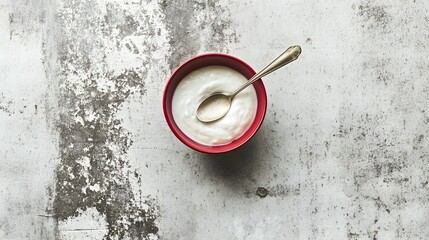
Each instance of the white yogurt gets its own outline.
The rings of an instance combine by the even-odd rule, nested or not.
[[[201,144],[212,146],[227,144],[240,137],[249,128],[255,117],[257,108],[257,95],[252,85],[248,87],[234,97],[229,112],[222,118],[216,121],[209,123],[204,123],[198,120],[196,116],[196,111],[200,103],[215,92],[231,93],[245,83],[247,79],[237,71],[223,66],[209,66],[194,71],[189,74],[183,79],[180,82],[175,90],[172,101],[172,111],[174,120],[183,133],[193,140]]]

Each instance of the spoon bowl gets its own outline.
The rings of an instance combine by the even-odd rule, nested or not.
[[[204,100],[199,106],[197,112],[198,112],[197,117],[200,121],[205,122],[211,122],[219,119],[226,115],[228,113],[231,106],[231,102],[232,100],[231,96],[222,94],[223,93],[215,93],[209,97]]]

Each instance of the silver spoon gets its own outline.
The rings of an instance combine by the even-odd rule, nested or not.
[[[272,62],[246,82],[246,83],[231,94],[227,95],[220,93],[215,93],[204,100],[199,106],[197,110],[197,118],[202,122],[212,122],[221,118],[227,114],[231,106],[231,102],[236,95],[244,89],[249,86],[254,82],[280,68],[297,59],[301,52],[300,46],[296,45],[288,48],[279,56]]]

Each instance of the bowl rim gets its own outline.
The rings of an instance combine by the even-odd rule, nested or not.
[[[223,145],[215,146],[211,146],[200,144],[193,140],[188,137],[192,142],[189,142],[188,139],[184,139],[176,130],[181,131],[179,127],[177,126],[177,130],[173,123],[177,125],[175,122],[173,118],[168,117],[167,110],[167,92],[170,88],[173,78],[183,67],[191,62],[201,58],[217,56],[221,57],[225,57],[237,62],[245,67],[249,70],[254,74],[257,74],[252,67],[242,60],[236,57],[223,53],[204,53],[192,57],[188,59],[179,65],[172,73],[169,77],[167,83],[164,88],[163,95],[163,101],[162,99],[164,117],[170,129],[177,138],[183,143],[187,146],[195,150],[203,153],[212,154],[219,154],[229,152],[236,149],[240,147],[246,143],[257,133],[261,126],[265,118],[268,103],[267,100],[267,96],[265,87],[261,79],[254,83],[259,83],[259,89],[261,96],[257,95],[258,99],[262,97],[263,101],[262,110],[259,110],[259,105],[257,109],[257,114],[262,111],[262,115],[259,122],[256,127],[253,127],[253,131],[249,136],[243,139],[239,138],[233,141],[240,140],[239,144],[232,146],[231,143],[233,142]],[[243,135],[251,129],[252,127],[250,128],[243,133]],[[253,120],[251,127],[255,123]],[[182,132],[183,135],[187,137],[187,135]]]

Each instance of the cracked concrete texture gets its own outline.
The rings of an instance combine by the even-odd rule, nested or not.
[[[425,1],[404,2],[338,1],[327,3],[288,1],[237,1],[217,0],[180,1],[100,0],[70,1],[62,0],[10,1],[0,3],[0,222],[0,239],[345,239],[427,239],[429,219],[429,115],[429,62],[429,4]],[[175,138],[164,121],[161,106],[162,92],[170,72],[187,58],[203,52],[221,51],[240,57],[257,70],[291,44],[300,44],[304,52],[298,61],[264,79],[268,94],[269,105],[263,126],[250,142],[236,151],[222,155],[207,155],[192,151]]]

